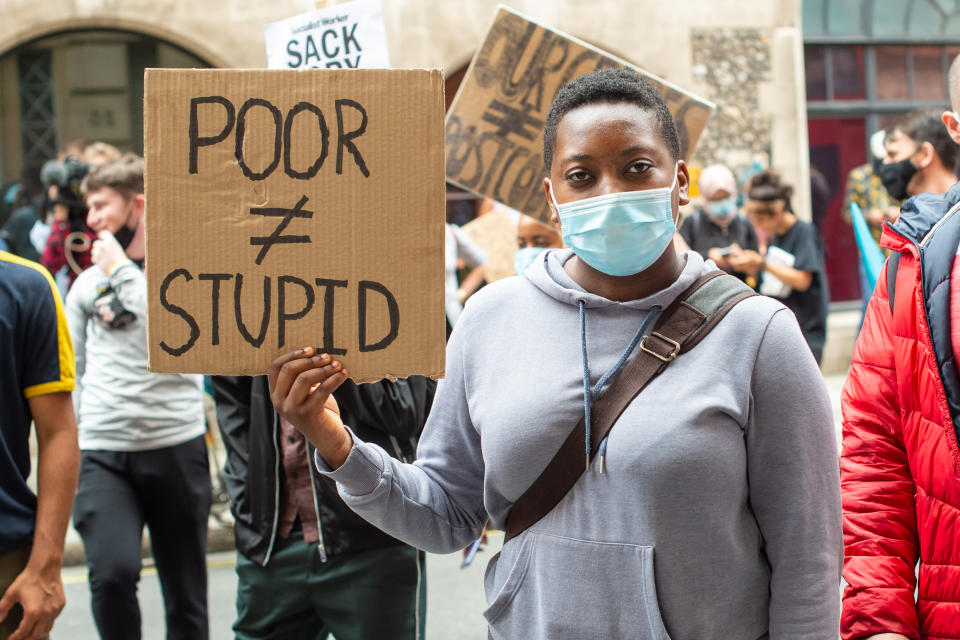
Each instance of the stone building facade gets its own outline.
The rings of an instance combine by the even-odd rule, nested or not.
[[[75,137],[102,138],[139,151],[138,73],[144,66],[264,68],[263,25],[313,9],[313,0],[277,0],[267,3],[244,0],[226,0],[215,4],[177,0],[0,0],[0,12],[9,18],[0,22],[0,184],[18,179],[27,162]],[[675,0],[671,2],[614,0],[514,0],[513,9],[620,56],[665,79],[716,103],[718,108],[692,160],[695,165],[721,161],[740,171],[755,162],[778,169],[796,186],[808,183],[808,166],[799,0],[757,0],[746,13],[741,0]],[[392,64],[397,67],[442,67],[451,78],[469,62],[493,17],[498,0],[383,0]],[[797,188],[797,210],[808,216],[807,189]]]

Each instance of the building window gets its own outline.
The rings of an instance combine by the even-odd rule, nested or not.
[[[960,0],[804,0],[802,5],[805,46],[807,106],[811,166],[825,177],[831,191],[826,211],[814,212],[814,219],[822,220],[821,232],[824,240],[831,297],[834,301],[856,300],[861,296],[857,267],[858,256],[852,230],[841,210],[846,177],[851,169],[869,161],[868,141],[872,133],[885,128],[902,115],[919,107],[949,108],[948,68],[960,51]]]
[[[22,152],[25,164],[37,165],[56,155],[58,145],[56,134],[53,94],[53,81],[51,71],[51,56],[49,50],[38,49],[24,52],[17,56],[17,64],[19,91],[19,111]]]
[[[896,38],[913,37],[946,36],[957,33],[960,28],[960,3],[955,0],[804,0],[802,4],[804,33],[808,37],[835,36],[855,36],[875,38],[889,37]]]

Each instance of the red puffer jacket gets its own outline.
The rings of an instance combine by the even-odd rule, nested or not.
[[[845,547],[842,637],[847,640],[888,632],[929,640],[960,639],[960,452],[957,441],[960,407],[960,381],[950,337],[951,318],[960,325],[960,282],[950,291],[954,260],[960,240],[960,189],[959,185],[946,194],[918,196],[905,204],[900,222],[885,230],[882,244],[899,253],[899,269],[892,256],[888,266],[890,282],[882,276],[871,298],[842,398],[843,434],[841,469]]]

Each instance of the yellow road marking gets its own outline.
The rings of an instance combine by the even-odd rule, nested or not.
[[[71,575],[62,575],[62,581],[64,585],[77,584],[88,582],[88,572],[85,570],[79,570],[75,573],[71,570]],[[235,566],[236,560],[235,554],[226,558],[208,559],[206,565],[208,569],[217,569]],[[141,571],[141,576],[155,576],[157,573],[155,566],[151,565],[143,567]]]

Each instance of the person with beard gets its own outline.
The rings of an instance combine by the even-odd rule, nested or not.
[[[951,138],[944,123],[947,118],[939,108],[923,108],[908,113],[890,126],[885,144],[886,154],[878,172],[889,195],[895,200],[900,201],[921,193],[945,193],[957,182],[956,169],[960,148]]]
[[[757,284],[747,273],[737,271],[729,258],[745,250],[758,252],[758,240],[756,232],[750,222],[740,214],[737,205],[737,184],[733,173],[724,165],[712,165],[703,169],[698,182],[700,191],[704,198],[704,203],[681,223],[679,233],[690,249],[697,252],[705,259],[710,259],[722,269],[738,277],[752,286]]]
[[[86,223],[98,234],[90,252],[93,265],[81,273],[66,297],[67,318],[76,353],[77,387],[74,398],[78,418],[81,467],[73,518],[86,552],[95,624],[102,638],[127,640],[142,636],[137,588],[141,567],[140,547],[144,524],[149,528],[153,555],[163,592],[168,638],[208,638],[207,598],[205,560],[208,518],[212,494],[207,457],[201,376],[151,373],[147,368],[146,313],[146,281],[142,270],[145,253],[143,160],[133,155],[91,171],[81,186],[89,211]]]

